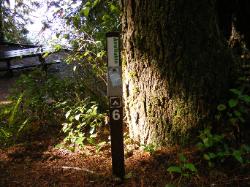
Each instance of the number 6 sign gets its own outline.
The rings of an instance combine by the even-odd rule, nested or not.
[[[112,112],[112,118],[115,120],[120,120],[120,118],[121,118],[119,109],[114,109]]]

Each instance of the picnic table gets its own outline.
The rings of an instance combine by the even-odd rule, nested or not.
[[[28,47],[30,48],[16,49],[10,49],[2,51],[0,51],[0,62],[4,62],[6,63],[6,67],[0,69],[0,71],[8,71],[11,76],[13,74],[13,70],[19,69],[23,69],[28,68],[35,67],[39,65],[45,70],[47,70],[47,65],[58,63],[60,63],[60,61],[46,62],[44,56],[46,53],[50,53],[55,52],[53,48],[45,47]],[[29,57],[38,57],[40,64],[27,64],[15,65],[11,65],[11,60],[20,58],[19,59],[27,58]]]

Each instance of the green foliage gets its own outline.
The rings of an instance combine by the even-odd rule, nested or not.
[[[95,144],[95,138],[97,137],[97,129],[101,127],[104,123],[104,115],[98,112],[98,107],[96,103],[95,102],[91,102],[89,98],[87,98],[82,101],[70,107],[67,107],[67,104],[65,104],[67,113],[65,114],[66,122],[62,124],[63,126],[62,131],[67,135],[64,139],[64,144],[72,149],[76,147],[80,147],[84,146],[84,143],[87,142],[93,144]],[[103,143],[99,144],[96,144],[97,146],[97,150],[99,150]]]
[[[217,145],[217,144],[221,143],[224,137],[222,136],[224,135],[212,134],[211,131],[211,127],[209,127],[205,128],[202,132],[201,130],[199,137],[202,141],[197,144],[198,148],[202,149],[206,149]]]
[[[20,94],[16,101],[11,104],[9,104],[5,106],[1,106],[0,109],[1,113],[0,111],[0,142],[2,146],[8,145],[15,142],[19,135],[22,131],[27,125],[28,120],[22,121],[23,120],[19,113],[21,105],[21,103],[23,100],[23,94]]]
[[[87,0],[80,3],[73,2],[69,3],[69,9],[65,9],[62,7],[68,3],[65,1],[56,1],[56,6],[61,7],[60,11],[54,13],[56,14],[63,15],[60,12],[63,11],[66,24],[72,28],[72,32],[64,32],[59,30],[56,35],[59,39],[62,38],[66,39],[71,45],[73,50],[66,60],[67,63],[74,65],[73,69],[75,74],[78,85],[82,85],[93,95],[95,95],[96,100],[101,103],[104,108],[107,106],[107,101],[105,97],[107,81],[106,80],[106,73],[107,71],[105,45],[106,47],[106,32],[111,31],[120,31],[120,25],[119,16],[120,12],[118,2],[114,0],[110,1],[104,0]],[[56,44],[55,47],[56,50],[60,49],[62,46]]]
[[[69,41],[73,49],[73,53],[66,59],[67,62],[74,65],[73,69],[75,78],[75,84],[84,89],[92,99],[82,100],[74,105],[66,104],[64,110],[66,114],[66,121],[63,125],[63,132],[67,135],[64,141],[65,145],[68,145],[72,147],[79,146],[83,146],[85,141],[86,142],[96,145],[97,152],[104,146],[105,142],[96,142],[97,130],[103,122],[103,114],[97,112],[97,103],[88,102],[93,99],[100,103],[99,108],[103,110],[107,109],[106,88],[106,74],[107,70],[106,63],[106,54],[105,50],[106,42],[106,32],[113,31],[120,31],[120,25],[119,16],[120,12],[118,2],[114,0],[110,1],[104,0],[87,0],[81,2],[80,5],[75,8],[64,10],[64,18],[67,24],[72,27],[75,32],[69,33],[58,32],[57,37],[63,37]],[[60,2],[58,0],[58,5],[61,6]]]
[[[212,167],[218,162],[222,163],[226,160],[224,159],[233,158],[242,164],[250,162],[243,156],[245,156],[249,153],[250,149],[250,147],[244,144],[238,149],[233,148],[228,145],[226,140],[225,135],[215,134],[214,135],[211,131],[211,127],[207,127],[202,132],[201,130],[199,138],[202,140],[197,145],[198,149],[202,151],[203,155],[203,159],[206,160],[209,166]]]
[[[17,82],[17,83],[11,97],[12,103],[6,106],[4,106],[0,118],[2,122],[1,127],[1,133],[0,137],[1,137],[2,144],[10,144],[15,142],[19,135],[21,133],[26,130],[29,124],[38,122],[42,121],[49,110],[49,107],[44,101],[42,93],[44,92],[44,89],[41,85],[41,90],[37,79],[31,79],[34,77],[31,75],[27,76],[23,75]]]
[[[133,173],[131,172],[127,173],[124,177],[124,179],[129,179],[133,177]]]
[[[153,154],[156,150],[156,145],[155,145],[151,143],[151,144],[146,145],[142,145],[144,151],[149,152],[147,153]]]
[[[106,32],[113,31],[118,31],[120,28],[120,22],[119,17],[120,11],[118,3],[118,1],[112,0],[86,0],[88,1],[83,1],[82,4],[73,16],[67,17],[65,18],[67,19],[69,24],[73,24],[73,25],[77,30],[85,32],[88,36],[90,36],[96,40],[100,41],[102,45],[105,44],[105,36]]]
[[[87,105],[90,99],[85,99],[90,95],[94,96],[78,81],[66,78],[62,79],[54,76],[48,75],[45,72],[38,70],[26,75],[21,75],[13,89],[10,99],[11,99],[12,103],[1,107],[0,118],[0,140],[2,145],[6,145],[14,143],[20,137],[27,135],[32,135],[42,128],[46,128],[51,125],[55,126],[61,123],[65,118],[64,111],[66,114],[67,124],[71,120],[73,115],[75,115],[74,121],[72,121],[72,125],[77,121],[82,125],[85,123],[92,128],[91,132],[95,132],[94,128],[96,128],[102,115],[97,112],[97,104],[91,102]],[[80,130],[77,136],[82,137]],[[86,112],[83,108],[89,109]],[[81,110],[83,114],[80,114]],[[103,145],[97,145],[100,147]]]
[[[12,91],[12,95],[11,99],[14,101],[16,100],[19,93],[23,93],[23,97],[21,111],[19,111],[19,115],[21,114],[25,120],[29,117],[31,121],[41,123],[47,122],[51,119],[56,119],[56,114],[53,113],[54,108],[55,107],[51,104],[64,99],[68,96],[64,93],[68,90],[70,85],[66,81],[58,79],[54,77],[47,77],[45,73],[39,70],[37,70],[27,75],[21,75],[14,88]]]
[[[8,123],[9,127],[13,125],[16,121],[17,117],[17,113],[22,100],[24,94],[22,92],[18,98],[11,112],[10,116],[8,120]]]
[[[189,163],[187,159],[182,153],[178,155],[178,161],[179,161],[178,165],[175,165],[168,167],[167,171],[171,174],[176,173],[174,174],[178,174],[184,177],[189,178],[194,175],[197,175],[198,170],[196,168],[194,164],[190,162]]]
[[[201,141],[196,146],[201,150],[203,154],[203,158],[207,161],[209,166],[211,167],[215,165],[215,163],[223,163],[224,161],[232,158],[236,160],[241,164],[247,163],[249,162],[246,157],[249,152],[249,146],[242,143],[242,131],[249,129],[246,126],[246,120],[249,116],[249,112],[250,96],[244,93],[244,89],[242,88],[240,89],[230,89],[231,97],[225,103],[217,105],[218,114],[215,116],[218,122],[216,123],[220,124],[217,128],[213,127],[208,127],[201,131],[199,137]],[[217,133],[212,132],[216,131]]]
[[[240,135],[243,128],[249,113],[250,109],[250,96],[244,93],[244,89],[242,88],[240,89],[230,89],[230,93],[232,94],[232,97],[226,102],[222,104],[218,105],[217,110],[218,110],[218,114],[216,115],[216,119],[219,120],[224,120],[223,125],[222,123],[223,128],[228,129],[226,130],[231,131],[234,133],[234,137],[231,138],[237,139]]]
[[[247,155],[249,154],[249,146],[241,143],[242,139],[241,140],[242,129],[246,129],[246,120],[248,116],[249,112],[250,96],[246,94],[240,89],[229,89],[232,96],[228,101],[217,106],[218,113],[216,117],[220,126],[215,129],[217,129],[217,133],[212,132],[213,127],[208,127],[201,131],[199,137],[201,141],[196,146],[201,150],[203,154],[203,158],[207,161],[209,166],[212,167],[217,163],[221,163],[226,162],[224,161],[232,158],[242,164],[248,163]]]

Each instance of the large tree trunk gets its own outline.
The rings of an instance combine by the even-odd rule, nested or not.
[[[213,0],[191,0],[187,1],[183,0],[123,0],[122,5],[123,9],[122,24],[123,31],[124,83],[125,110],[131,138],[143,144],[147,144],[151,143],[163,145],[169,145],[175,143],[182,143],[191,137],[202,125],[206,125],[207,119],[211,118],[216,105],[228,88],[231,80],[231,74],[233,67],[233,62],[231,54],[222,39],[217,25],[215,9],[215,4]]]

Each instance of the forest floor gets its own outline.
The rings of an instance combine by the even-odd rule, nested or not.
[[[55,148],[60,136],[51,128],[47,133],[43,132],[28,142],[22,143],[0,150],[0,186],[5,187],[10,187],[14,186],[18,187],[25,186],[23,187],[33,186],[37,187],[56,186],[60,187],[73,186],[112,186],[143,187],[166,186],[166,184],[179,183],[186,184],[181,186],[250,186],[250,177],[249,166],[239,168],[228,165],[227,168],[214,169],[206,170],[209,169],[205,167],[190,179],[181,178],[177,175],[173,176],[167,173],[167,168],[172,163],[176,163],[176,159],[179,148],[175,147],[171,149],[164,149],[158,150],[151,154],[139,149],[135,149],[125,156],[126,174],[125,179],[122,181],[112,175],[110,145],[96,153],[96,146],[86,146],[83,150],[74,152],[64,149]],[[185,149],[185,155],[194,160],[196,154]]]
[[[109,143],[97,152],[96,147],[92,145],[87,145],[82,149],[74,152],[64,149],[55,147],[63,139],[59,129],[55,127],[45,127],[40,131],[21,142],[9,147],[0,149],[0,187],[27,187],[32,186],[39,187],[54,186],[58,187],[77,186],[121,186],[134,187],[138,186],[143,187],[158,186],[163,187],[169,184],[186,184],[180,186],[250,186],[250,165],[240,165],[229,161],[227,165],[222,167],[210,168],[200,163],[199,154],[195,148],[188,148],[182,149],[176,145],[170,149],[163,148],[150,153],[140,148],[137,144],[125,143],[125,157],[126,175],[124,180],[122,181],[112,175],[111,154]],[[190,178],[180,177],[180,175],[170,175],[167,171],[168,167],[178,162],[177,154],[182,152],[186,155],[190,162],[198,163],[198,173],[194,175]],[[1,78],[0,83],[0,103],[8,102],[7,97],[11,86],[15,82],[15,78]]]

